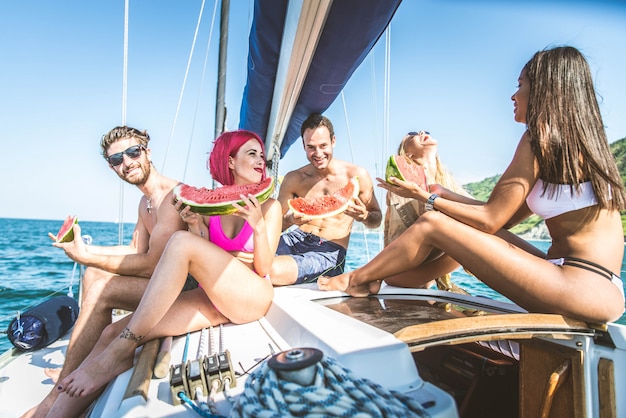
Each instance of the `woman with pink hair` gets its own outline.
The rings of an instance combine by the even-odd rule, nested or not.
[[[282,213],[280,203],[270,198],[261,204],[253,195],[241,196],[244,205],[233,204],[239,209],[231,215],[203,216],[191,212],[179,202],[175,205],[183,220],[188,223],[188,231],[177,231],[170,239],[136,311],[127,317],[110,325],[105,331],[92,352],[78,369],[59,382],[57,388],[61,393],[48,416],[74,416],[84,410],[109,381],[132,366],[136,348],[147,341],[169,335],[178,335],[227,322],[244,323],[256,320],[265,315],[273,297],[273,288],[268,276],[276,250],[282,226]],[[241,185],[259,182],[266,177],[266,165],[263,141],[253,132],[241,130],[223,133],[216,141],[208,162],[210,172],[214,179],[224,185]],[[180,293],[189,273],[201,285],[196,289]]]

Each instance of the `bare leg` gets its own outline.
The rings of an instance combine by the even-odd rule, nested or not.
[[[365,296],[373,290],[369,287],[379,280],[420,265],[433,248],[438,248],[457,261],[490,287],[529,311],[561,314],[592,322],[607,322],[620,316],[623,310],[624,299],[616,286],[598,274],[570,266],[559,267],[532,253],[528,252],[498,236],[483,232],[455,220],[440,212],[427,212],[371,261],[363,267],[348,273],[349,281],[347,292],[354,296]],[[601,249],[597,246],[587,247],[587,252],[578,256],[606,260],[605,265],[617,264],[617,260],[621,261],[623,250],[621,245]]]
[[[411,288],[426,288],[430,286],[434,280],[455,270],[459,267],[459,263],[447,255],[443,255],[433,260],[424,262],[414,269],[388,277],[384,279],[386,283],[393,286]]]
[[[271,281],[274,286],[281,286],[294,284],[297,280],[298,274],[298,267],[296,262],[291,256],[285,255],[281,255],[279,256],[275,256],[270,274]]]
[[[409,269],[400,272],[402,266],[398,265],[398,273],[388,277],[383,278],[379,276],[378,280],[384,279],[387,284],[394,286],[410,288],[422,288],[427,287],[433,283],[435,279],[452,271],[459,267],[458,263],[450,257],[443,254],[438,250],[433,250],[425,261],[417,266],[405,266]],[[320,277],[318,280],[318,287],[322,290],[332,290],[347,291],[349,284],[349,274],[344,274],[332,277]]]
[[[270,282],[261,278],[233,256],[211,243],[186,232],[179,231],[172,236],[147,288],[139,306],[133,315],[126,330],[107,347],[105,351],[86,362],[78,369],[60,382],[59,389],[73,396],[84,396],[94,392],[128,367],[128,359],[132,359],[134,350],[149,335],[155,336],[153,329],[164,317],[176,299],[185,282],[187,270],[197,279],[215,307],[227,318],[236,323],[248,322],[259,319],[268,310],[273,294],[273,289]]]
[[[202,289],[199,288],[181,293],[170,309],[163,318],[143,340],[147,341],[169,335],[179,335],[189,331],[196,330],[229,322],[227,318],[215,309]],[[49,413],[48,417],[59,417],[76,416],[84,411],[101,391],[102,388],[97,390],[92,394],[84,396],[71,396],[67,393],[59,393],[57,399]],[[84,360],[86,364],[103,352],[111,342],[119,339],[119,335],[127,327],[134,313],[107,327],[90,355]],[[120,373],[131,367],[135,351],[131,351],[131,356],[123,359],[118,359]]]
[[[457,269],[460,265],[457,261],[435,249],[423,263],[416,267],[400,272],[388,277],[383,277],[386,283],[393,286],[409,288],[427,288],[431,286],[436,279]],[[318,285],[321,290],[337,290],[345,292],[349,284],[349,278],[348,273],[333,277],[320,277],[318,280]],[[498,236],[531,253],[541,257],[546,256],[540,250],[508,231],[503,229],[494,235]]]
[[[44,372],[56,382],[60,381],[77,368],[92,350],[105,327],[111,323],[111,311],[115,308],[134,310],[138,304],[147,285],[148,279],[135,277],[119,276],[94,268],[88,268],[85,272],[83,279],[84,294],[79,313],[66,351],[63,369],[55,370],[51,377],[47,372]],[[45,417],[59,393],[54,387],[42,402],[25,413],[22,417]]]

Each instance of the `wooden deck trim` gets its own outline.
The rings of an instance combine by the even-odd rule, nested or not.
[[[147,401],[148,397],[148,392],[159,347],[160,341],[158,338],[145,343],[142,348],[138,359],[125,392],[123,399],[127,399],[139,395],[143,397],[143,399]]]
[[[572,334],[593,336],[596,332],[587,323],[560,315],[547,314],[523,313],[521,314],[503,314],[456,318],[409,326],[397,331],[394,336],[409,345],[412,351],[417,351],[430,346],[444,343],[453,344],[509,338],[520,339],[528,339],[538,335],[543,335],[559,339],[569,338]]]
[[[598,389],[600,413],[600,418],[617,418],[617,405],[615,389],[615,379],[614,364],[612,359],[600,358],[598,365]]]

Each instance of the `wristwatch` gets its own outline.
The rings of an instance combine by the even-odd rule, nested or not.
[[[425,204],[425,209],[428,211],[432,211],[436,210],[434,207],[434,202],[439,196],[438,194],[434,193],[433,192],[428,198]]]

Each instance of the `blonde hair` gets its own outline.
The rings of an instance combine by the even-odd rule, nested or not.
[[[435,156],[436,165],[435,167],[434,182],[441,185],[446,188],[458,193],[467,194],[467,193],[454,179],[452,175],[441,162],[438,153]],[[416,136],[411,134],[406,134],[400,142],[397,153],[399,155],[408,157],[405,147],[408,140]]]

